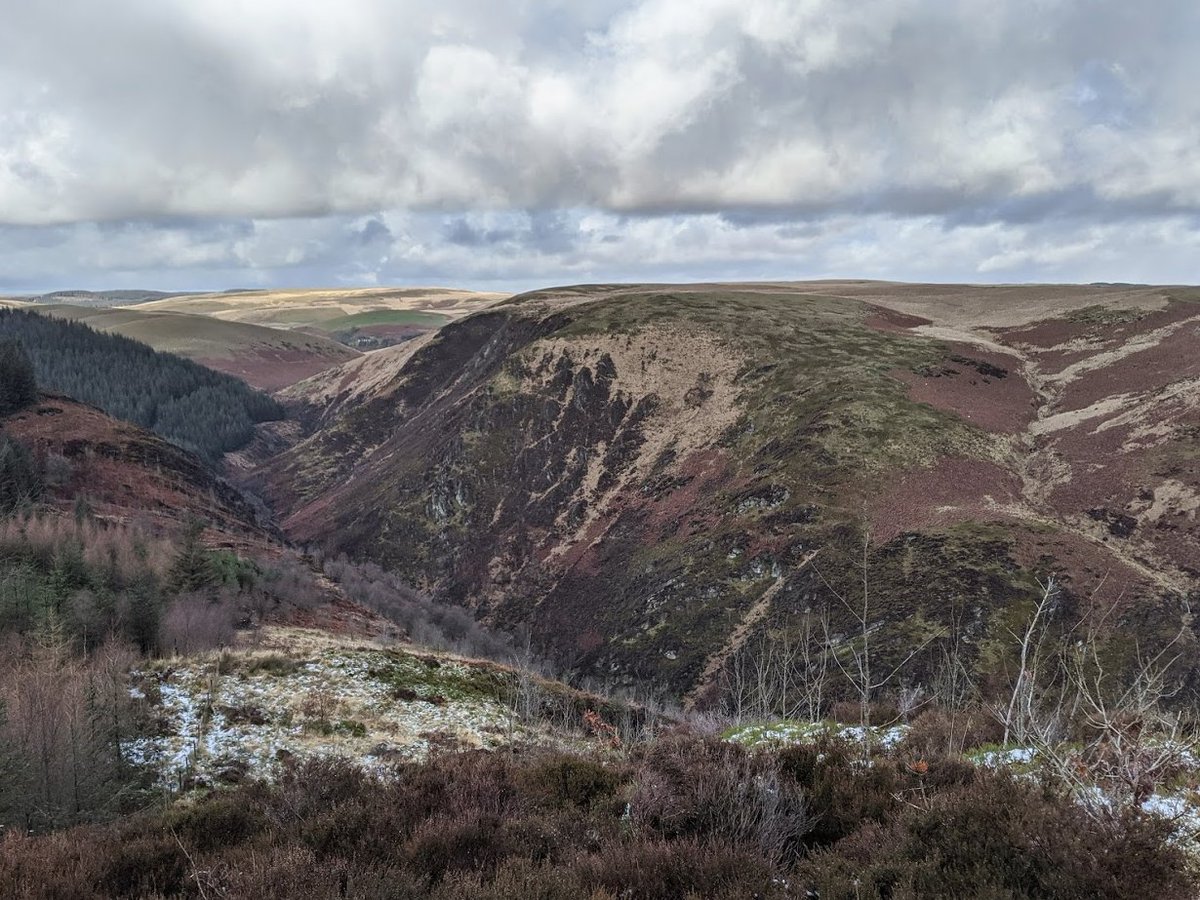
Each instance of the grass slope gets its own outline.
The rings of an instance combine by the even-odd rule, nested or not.
[[[309,328],[331,333],[345,327],[338,322],[350,316],[381,311],[418,313],[448,318],[457,318],[484,308],[506,296],[502,295],[441,288],[374,288],[370,289],[309,289],[262,291],[242,291],[229,293],[192,295],[143,304],[138,308],[149,311],[183,312],[286,329]],[[441,318],[429,322],[440,325]]]

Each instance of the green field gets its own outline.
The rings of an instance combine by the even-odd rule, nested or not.
[[[433,329],[438,328],[451,321],[451,317],[435,313],[413,310],[377,309],[321,321],[317,327],[329,332],[340,332],[358,328],[384,325],[411,326],[424,327]]]

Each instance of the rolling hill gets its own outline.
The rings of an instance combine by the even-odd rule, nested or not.
[[[355,348],[372,349],[393,345],[433,331],[450,322],[504,299],[508,295],[441,288],[371,288],[367,289],[327,289],[251,290],[174,297],[138,306],[140,310],[198,314],[228,321],[260,325],[325,336]]]
[[[97,330],[118,334],[146,343],[155,349],[180,355],[222,372],[235,376],[262,390],[275,391],[329,368],[357,357],[358,352],[321,335],[298,333],[203,315],[150,310],[155,304],[147,303],[132,307],[85,307],[70,305],[39,305],[35,311],[85,324]]]
[[[258,389],[275,392],[361,357],[361,352],[392,347],[435,332],[442,326],[502,300],[506,295],[437,288],[380,289],[236,291],[211,294],[170,294],[141,291],[88,292],[64,291],[38,297],[0,301],[8,306],[27,306],[41,313],[84,323],[95,329],[132,338],[161,351],[174,353],[242,379]]]
[[[75,290],[60,290],[44,294],[27,296],[21,299],[34,304],[64,304],[97,308],[133,305],[150,301],[166,299],[179,294],[161,291],[132,289],[96,291],[77,289]]]
[[[1196,636],[1200,292],[1182,288],[930,286],[828,281],[819,284],[603,285],[536,291],[322,372],[281,392],[301,417],[262,429],[235,468],[256,473],[301,550],[282,545],[262,510],[195,455],[64,396],[11,391],[26,406],[1,421],[9,482],[27,489],[1,525],[0,698],[0,894],[28,897],[263,894],[494,896],[779,896],[856,893],[963,896],[982,883],[1007,896],[1193,896],[1199,815],[1192,739],[1198,668]],[[124,340],[11,310],[38,328],[80,332],[112,353],[77,367],[110,380],[132,358]],[[1028,667],[1015,642],[1034,614],[1045,625]],[[589,689],[544,676],[543,651]],[[849,668],[867,659],[867,691],[854,703]],[[1032,683],[1019,717],[996,699]],[[30,365],[8,348],[9,384]],[[628,701],[663,693],[694,708]],[[163,379],[142,374],[134,395]],[[815,703],[794,702],[816,682]]]
[[[867,596],[882,660],[899,661],[918,648],[907,677],[928,681],[949,642],[962,647],[973,677],[986,684],[1003,662],[994,649],[1031,610],[1045,577],[1058,578],[1064,624],[1095,608],[1115,634],[1137,634],[1120,650],[1128,658],[1178,629],[1196,595],[1200,561],[1199,294],[1186,289],[1132,286],[931,286],[862,282],[796,284],[588,286],[532,292],[451,324],[407,355],[336,369],[296,389],[309,400],[315,432],[269,464],[260,477],[292,537],[381,562],[501,626],[529,625],[537,642],[574,671],[629,683],[654,681],[697,702],[714,691],[725,664],[762,637],[795,631],[815,615],[843,639],[856,625],[847,610]]]

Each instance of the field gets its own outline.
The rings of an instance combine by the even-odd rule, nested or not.
[[[250,323],[285,329],[312,329],[330,333],[350,327],[375,324],[417,324],[435,327],[484,308],[502,299],[506,295],[439,288],[421,288],[403,289],[381,288],[377,289],[307,289],[268,291],[246,291],[182,296],[139,305],[139,310],[153,312],[187,312],[229,321]],[[362,314],[378,315],[378,320],[346,321]],[[388,313],[409,313],[413,318],[389,318]]]
[[[17,299],[0,299],[0,305],[32,306],[40,312],[85,323],[94,328],[143,341],[158,350],[175,353],[240,378],[257,388],[274,392],[361,357],[361,350],[375,350],[435,332],[449,323],[500,301],[505,295],[438,288],[249,291],[167,296],[122,306],[114,302],[99,304],[85,298],[78,302],[45,302],[59,295],[49,295],[33,305]]]
[[[429,328],[436,328],[452,320],[451,317],[436,313],[410,310],[376,309],[329,320],[322,323],[323,329],[331,331],[337,331],[375,326],[397,325],[414,326],[423,326]]]

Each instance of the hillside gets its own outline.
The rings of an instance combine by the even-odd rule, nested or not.
[[[451,321],[481,310],[503,299],[508,295],[443,288],[364,288],[345,289],[249,290],[173,297],[137,306],[139,312],[179,312],[207,316],[231,322],[259,325],[326,337],[351,347],[367,350],[394,345],[434,331]]]
[[[156,312],[143,304],[130,308],[102,308],[67,305],[46,305],[35,308],[49,315],[82,323],[98,330],[134,339],[161,351],[183,356],[215,370],[234,376],[261,390],[276,391],[332,367],[357,358],[359,353],[331,339],[315,334],[298,333],[252,324],[178,312]]]
[[[1194,723],[1168,704],[1196,698],[1194,454],[1197,304],[1181,289],[978,289],[834,283],[791,285],[589,287],[536,292],[318,375],[285,392],[304,420],[270,424],[241,454],[243,470],[303,426],[310,434],[258,474],[307,552],[281,545],[245,499],[194,454],[62,396],[44,395],[0,423],[44,481],[0,526],[0,894],[17,897],[102,896],[724,897],[925,896],[1194,896],[1200,811]],[[1044,589],[1052,638],[1014,669],[1015,641]],[[868,639],[877,673],[860,708],[835,670],[865,659]],[[1006,716],[996,698],[1029,676],[1028,704]]]
[[[165,299],[178,295],[174,293],[152,290],[127,289],[123,290],[92,291],[91,290],[61,290],[39,295],[33,295],[20,298],[34,304],[67,304],[92,308],[101,308],[130,305]]]
[[[427,345],[433,335],[425,335],[396,346],[380,349],[338,366],[331,368],[290,386],[279,393],[279,400],[297,411],[300,418],[312,422],[319,421],[330,422],[359,403],[379,399],[396,388],[401,381],[404,368],[413,355]]]
[[[88,508],[101,519],[114,522],[146,522],[168,530],[176,530],[195,515],[209,524],[217,541],[233,544],[248,542],[257,546],[274,539],[274,531],[236,489],[216,476],[198,457],[137,426],[113,419],[97,409],[58,395],[44,395],[37,404],[0,421],[3,431],[30,448],[34,456],[53,472],[46,502],[65,513],[72,513],[78,497],[85,498]]]
[[[66,321],[21,309],[0,309],[0,339],[16,340],[31,359],[39,386],[103,408],[109,414],[148,429],[216,464],[224,453],[244,447],[255,435],[255,425],[284,418],[283,410],[275,401],[237,379],[172,354],[159,352],[147,345],[122,336],[101,333],[81,323]]]
[[[827,282],[799,284],[580,287],[533,292],[449,326],[356,394],[354,371],[311,395],[333,404],[317,432],[268,466],[262,479],[291,536],[380,561],[502,626],[527,625],[560,662],[580,673],[660,683],[697,701],[713,691],[731,661],[768,635],[793,632],[817,614],[842,639],[857,626],[841,596],[859,602],[866,583],[872,622],[886,624],[875,651],[894,664],[918,647],[905,678],[928,681],[945,647],[961,647],[974,677],[986,684],[1007,662],[995,649],[1032,609],[1042,579],[1054,574],[1063,588],[1063,622],[1102,609],[1120,659],[1177,631],[1200,567],[1197,378],[1200,307],[1187,289],[1119,286],[991,288]],[[1120,646],[1122,628],[1138,637]]]

